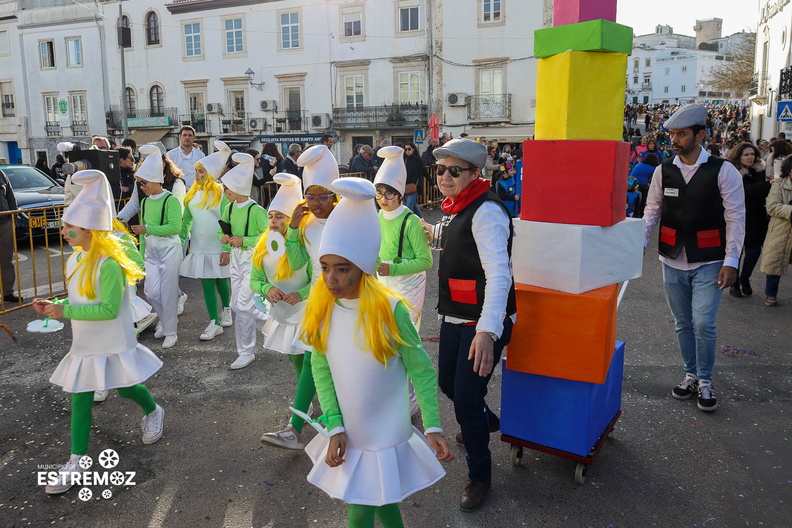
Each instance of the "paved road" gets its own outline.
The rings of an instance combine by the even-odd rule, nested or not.
[[[644,278],[631,282],[619,314],[618,338],[627,342],[622,418],[582,487],[573,482],[574,462],[529,451],[518,468],[508,465],[508,447],[493,434],[494,488],[485,509],[473,514],[460,513],[456,503],[465,478],[464,450],[454,444],[457,459],[446,466],[448,475],[435,486],[409,497],[401,507],[407,526],[449,528],[474,527],[733,527],[744,526],[787,527],[792,526],[792,465],[790,461],[790,420],[792,393],[792,341],[788,331],[792,308],[790,280],[782,281],[779,308],[764,307],[760,294],[740,300],[725,296],[720,313],[719,344],[755,353],[717,354],[715,386],[721,397],[721,409],[709,415],[696,410],[694,402],[678,402],[669,393],[682,374],[670,316],[661,291],[659,264],[652,250],[647,252]],[[303,453],[262,447],[259,436],[284,421],[295,384],[288,359],[265,351],[245,370],[231,371],[226,367],[235,358],[232,330],[209,343],[200,343],[197,338],[207,321],[197,281],[184,280],[182,286],[191,296],[180,322],[180,341],[174,349],[162,352],[150,331],[140,339],[162,357],[166,366],[146,384],[166,410],[166,433],[159,443],[145,447],[140,440],[140,413],[135,405],[114,395],[95,407],[90,455],[96,460],[103,449],[112,448],[120,454],[119,470],[136,472],[134,486],[93,486],[94,500],[80,501],[77,488],[59,497],[48,498],[35,482],[38,465],[63,463],[69,451],[69,408],[67,396],[49,383],[47,379],[68,347],[69,331],[49,335],[27,334],[23,327],[34,316],[31,310],[1,316],[21,337],[17,346],[0,333],[0,526],[159,527],[345,527],[345,506],[305,482],[310,463]],[[436,359],[438,326],[431,313],[437,295],[432,279],[422,333],[431,356]],[[457,431],[449,401],[441,399],[441,415],[449,437]],[[499,407],[500,372],[492,381],[489,402]],[[110,500],[95,498],[105,487],[114,493]]]

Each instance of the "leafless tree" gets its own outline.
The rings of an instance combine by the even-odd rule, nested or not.
[[[726,57],[726,60],[720,61],[718,65],[712,69],[710,75],[711,85],[719,90],[732,92],[732,97],[747,96],[751,87],[752,77],[754,73],[754,66],[756,39],[756,33],[746,33],[744,38],[737,43]]]

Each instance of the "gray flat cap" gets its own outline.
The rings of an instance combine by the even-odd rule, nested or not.
[[[434,150],[433,154],[438,160],[449,157],[461,159],[470,163],[478,168],[483,168],[487,160],[487,148],[482,144],[473,140],[462,138],[457,138],[449,141],[442,146]]]
[[[663,125],[667,130],[689,128],[696,125],[706,126],[707,118],[707,110],[703,105],[695,104],[688,104],[682,107],[676,112]]]

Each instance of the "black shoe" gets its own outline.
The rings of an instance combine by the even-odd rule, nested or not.
[[[491,481],[475,482],[468,480],[461,496],[460,503],[460,509],[464,512],[469,513],[475,511],[480,508],[485,501],[491,487]]]
[[[3,298],[5,302],[16,303],[22,303],[24,302],[22,298],[21,297],[17,297],[14,293],[7,293]]]
[[[500,430],[500,420],[498,416],[492,415],[494,417],[489,420],[489,432],[491,433],[496,432]],[[457,443],[464,444],[463,436],[461,431],[457,433],[456,438]]]
[[[717,400],[713,389],[712,388],[711,382],[702,380],[698,384],[698,398],[697,405],[700,410],[707,412],[714,411],[717,407]]]
[[[752,295],[753,291],[748,278],[742,278],[738,280],[742,290],[742,292],[744,295],[748,296]]]
[[[735,283],[735,284],[731,286],[729,292],[731,296],[736,297],[742,297],[742,293],[741,291],[740,284],[739,283]]]
[[[672,390],[672,396],[677,399],[682,400],[686,400],[690,398],[694,392],[698,390],[698,383],[699,379],[696,375],[688,373],[682,382]]]

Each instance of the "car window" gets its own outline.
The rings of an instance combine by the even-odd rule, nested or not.
[[[30,167],[6,167],[1,170],[9,179],[12,188],[17,191],[28,189],[37,189],[50,187],[56,184],[45,175],[34,168]]]

